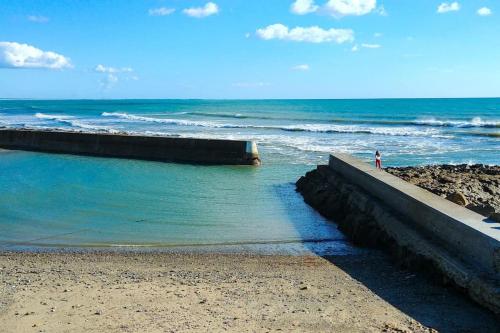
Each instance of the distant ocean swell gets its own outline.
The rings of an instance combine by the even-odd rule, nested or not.
[[[370,157],[374,148],[383,150],[387,163],[409,164],[470,161],[497,163],[500,140],[500,99],[470,100],[333,101],[221,101],[0,101],[0,128],[10,128],[122,134],[215,139],[254,140],[261,148],[267,162],[298,165],[320,163],[330,151],[340,151],[361,156]]]
[[[233,129],[277,130],[289,132],[369,134],[391,136],[404,136],[450,138],[457,136],[479,136],[493,138],[500,138],[500,132],[492,131],[461,131],[457,129],[478,128],[500,128],[500,121],[484,121],[477,117],[469,121],[447,120],[438,120],[434,118],[427,118],[410,121],[386,121],[382,120],[368,121],[345,120],[346,124],[318,123],[302,123],[283,125],[268,124],[226,123],[221,121],[169,118],[162,118],[130,114],[125,112],[102,112],[101,116],[107,118],[125,119],[134,122],[154,123],[173,126],[184,126],[220,129]],[[90,131],[100,131],[112,133],[123,132],[110,126],[104,126],[100,124],[93,124],[97,119],[98,123],[100,118],[83,119],[73,116],[48,114],[37,112],[34,117],[41,120],[51,121],[63,124],[72,128]],[[42,128],[47,126],[22,124],[17,122],[15,127],[25,127]],[[2,117],[0,125],[9,127],[9,122]],[[179,112],[172,114],[177,116],[187,114],[195,114],[190,112]],[[235,114],[235,118],[243,118]],[[449,128],[449,130],[443,130],[439,128]],[[276,121],[277,118],[268,117]],[[392,126],[380,126],[383,124]],[[213,114],[206,112],[202,114]]]
[[[475,117],[469,120],[445,120],[437,119],[432,117],[407,121],[401,120],[366,120],[344,119],[334,119],[330,122],[337,123],[375,124],[386,125],[404,125],[419,126],[442,127],[473,128],[477,127],[488,128],[500,128],[500,120],[484,121],[479,117]],[[200,112],[184,112],[183,114],[198,116],[220,118],[247,119],[276,120],[307,121],[317,121],[317,119],[311,118],[282,117],[276,116],[256,116],[239,114]]]
[[[334,133],[348,133],[371,134],[398,136],[419,136],[440,135],[439,131],[431,129],[423,130],[416,130],[411,128],[381,127],[362,127],[354,125],[309,124],[277,125],[267,125],[233,124],[221,123],[206,121],[201,121],[181,119],[157,118],[141,116],[117,112],[104,112],[101,116],[108,117],[115,117],[135,121],[159,123],[168,125],[187,126],[218,128],[257,129],[280,130],[294,132]]]

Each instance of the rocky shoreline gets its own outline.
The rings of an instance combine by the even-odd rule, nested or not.
[[[472,165],[462,164],[460,165],[434,165],[414,167],[389,167],[384,170],[404,180],[476,212],[486,217],[499,221],[500,217],[500,166],[491,166],[480,164]]]

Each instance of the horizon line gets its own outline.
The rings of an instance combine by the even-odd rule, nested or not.
[[[500,99],[500,95],[495,97],[490,96],[488,97],[378,97],[356,98],[34,98],[30,97],[24,98],[6,98],[0,97],[0,101],[20,101],[24,100],[53,101],[75,100],[88,101],[102,101],[125,100],[171,100],[200,101],[263,101],[292,100],[303,101],[348,100],[420,100],[427,99],[434,100],[457,99]]]

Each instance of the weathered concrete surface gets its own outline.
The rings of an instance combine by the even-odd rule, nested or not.
[[[0,148],[11,149],[97,156],[124,158],[161,161],[224,165],[260,165],[260,160],[255,143],[248,141],[216,140],[132,135],[124,134],[111,134],[53,131],[41,130],[1,129],[0,134]]]
[[[322,214],[338,223],[340,228],[359,244],[383,246],[408,266],[435,272],[462,289],[481,304],[500,314],[500,264],[499,260],[500,246],[500,225],[466,209],[382,171],[376,169],[347,155],[336,155],[331,157],[329,166],[319,166],[317,170],[311,171],[297,182],[297,190],[303,194],[305,201],[318,210]]]

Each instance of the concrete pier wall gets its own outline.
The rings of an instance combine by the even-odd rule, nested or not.
[[[0,148],[9,149],[96,156],[187,163],[219,165],[260,165],[260,159],[255,143],[250,141],[217,140],[133,135],[93,133],[35,130],[1,129],[0,134]]]
[[[500,272],[500,230],[492,228],[500,226],[498,223],[486,223],[484,217],[470,210],[455,204],[434,194],[409,183],[388,173],[376,169],[367,164],[347,155],[330,156],[329,165],[331,169],[380,200],[386,205],[405,217],[408,224],[422,231],[428,237],[432,238],[461,258],[496,274]]]
[[[329,166],[320,166],[303,177],[297,183],[297,189],[304,197],[305,201],[327,217],[338,223],[340,228],[358,244],[378,246],[385,248],[401,261],[412,267],[428,271],[434,271],[463,290],[479,303],[500,314],[500,224],[464,208],[347,155],[338,154],[330,156]]]

